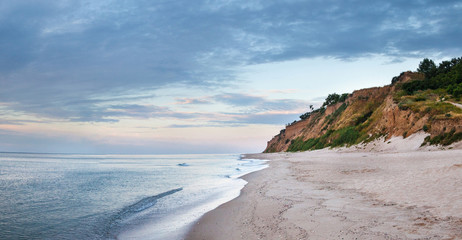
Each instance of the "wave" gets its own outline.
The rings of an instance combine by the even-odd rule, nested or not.
[[[135,203],[124,208],[112,217],[109,224],[108,231],[106,231],[106,237],[114,237],[114,231],[117,232],[117,228],[123,225],[124,221],[136,216],[139,213],[155,205],[158,199],[171,195],[184,189],[182,188],[176,188],[156,195],[144,198]]]

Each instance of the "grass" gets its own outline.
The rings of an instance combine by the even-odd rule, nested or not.
[[[329,125],[333,123],[333,120],[334,122],[347,107],[347,104],[345,103],[343,103],[338,109],[331,114],[326,117],[327,125]]]
[[[358,143],[366,139],[368,135],[363,134],[354,127],[352,126],[343,128],[333,131],[334,130],[329,130],[324,134],[320,137],[316,138],[311,138],[305,141],[300,137],[292,141],[287,151],[289,152],[304,151],[320,149],[327,147],[331,147],[350,146]]]
[[[363,123],[369,119],[369,118],[373,113],[373,111],[370,111],[366,113],[357,118],[355,122],[355,126],[357,126]]]
[[[451,113],[458,114],[462,114],[462,109],[455,106],[447,102],[440,102],[431,100],[417,101],[416,102],[416,98],[410,97],[403,97],[398,104],[399,110],[410,110],[416,113],[420,113],[427,114],[434,116],[440,115],[447,116],[451,117]]]
[[[349,146],[354,144],[358,142],[355,142],[360,138],[361,134],[359,131],[357,131],[355,127],[346,127],[335,132],[334,137],[333,137],[331,146],[334,147],[342,146],[347,145]]]
[[[451,112],[459,114],[462,114],[462,109],[455,106],[449,103],[445,102],[433,102],[426,105],[432,108],[434,114],[446,114]]]
[[[399,90],[395,92],[393,96],[393,101],[396,103],[400,102],[400,101],[404,95],[405,97],[406,95],[406,91],[402,90]]]
[[[433,138],[429,136],[426,137],[422,146],[427,144],[434,145],[440,145],[447,146],[455,142],[461,141],[462,139],[462,132],[460,132],[456,133],[454,128],[450,132],[446,132],[439,135],[433,137]]]
[[[432,90],[416,91],[413,95],[406,95],[404,90],[400,90],[395,93],[393,97],[394,101],[397,103],[400,110],[410,110],[417,113],[429,114],[433,116],[440,115],[446,116],[451,113],[462,114],[462,109],[459,108],[449,103],[439,101],[443,98],[447,99],[447,93],[444,89],[440,89]]]

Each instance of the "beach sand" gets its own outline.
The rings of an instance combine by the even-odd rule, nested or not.
[[[390,140],[352,148],[293,153],[255,154],[245,157],[271,160],[268,168],[242,177],[248,182],[238,198],[224,204],[203,216],[191,229],[186,239],[379,239],[462,239],[462,150],[459,145],[450,150],[440,150],[434,147],[418,148],[424,135],[417,135],[408,139],[396,138]]]

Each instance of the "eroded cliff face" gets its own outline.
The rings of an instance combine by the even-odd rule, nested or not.
[[[343,129],[350,131],[357,139],[347,141],[348,143],[370,141],[378,137],[383,136],[388,139],[394,136],[401,136],[406,137],[420,131],[425,131],[433,137],[449,132],[456,133],[462,132],[462,114],[450,112],[442,112],[437,109],[444,107],[449,103],[440,102],[437,96],[418,102],[409,103],[405,101],[397,99],[396,95],[399,94],[395,85],[358,90],[349,95],[345,101],[328,106],[323,110],[312,113],[308,118],[296,122],[288,126],[268,142],[265,152],[274,152],[317,149],[338,142],[338,138],[342,138]],[[416,77],[416,73],[408,72],[400,76],[398,83],[402,83]],[[309,140],[315,140],[322,143],[311,146]],[[294,144],[303,145],[309,149],[300,149],[300,146],[294,148]]]

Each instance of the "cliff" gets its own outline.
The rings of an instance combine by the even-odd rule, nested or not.
[[[324,104],[321,108],[302,115],[304,119],[295,122],[289,125],[269,141],[264,152],[299,151],[318,149],[329,147],[348,146],[360,143],[366,143],[381,137],[388,139],[394,136],[401,136],[406,137],[420,131],[426,131],[429,135],[422,144],[435,144],[448,145],[454,142],[462,140],[462,109],[444,100],[449,97],[446,92],[438,90],[431,90],[419,91],[414,94],[407,94],[401,87],[409,82],[424,81],[425,77],[422,73],[406,72],[394,78],[391,85],[358,90],[350,94],[344,99],[340,99],[330,104]]]

